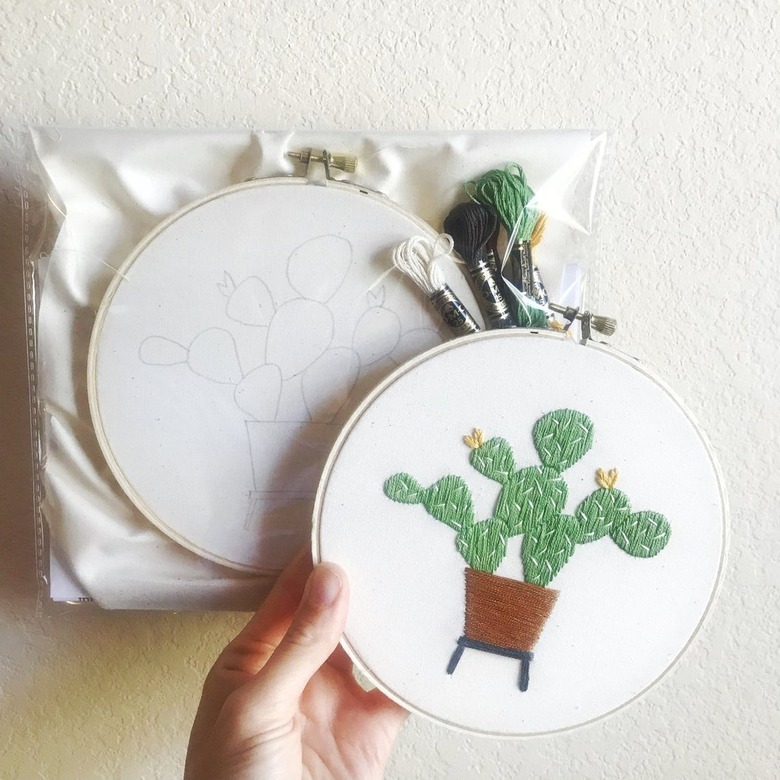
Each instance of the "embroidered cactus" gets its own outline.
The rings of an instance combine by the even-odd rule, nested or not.
[[[546,414],[535,423],[532,433],[534,444],[542,465],[517,469],[512,448],[504,438],[495,437],[485,441],[481,430],[463,438],[471,448],[470,463],[479,473],[502,485],[493,518],[476,521],[471,492],[462,477],[449,474],[426,489],[408,474],[400,473],[389,478],[383,487],[387,496],[396,502],[422,505],[430,515],[457,531],[456,547],[471,568],[491,573],[495,572],[506,553],[508,538],[523,534],[521,554],[525,582],[546,587],[573,554],[575,547],[608,536],[623,550],[634,557],[653,557],[665,547],[670,537],[670,528],[666,519],[656,512],[644,511],[633,513],[627,495],[615,488],[618,472],[597,470],[597,481],[600,487],[583,500],[571,516],[563,513],[569,491],[561,473],[585,456],[593,444],[593,423],[585,414],[569,409],[561,409]]]

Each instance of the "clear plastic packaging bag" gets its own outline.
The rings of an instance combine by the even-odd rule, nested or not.
[[[452,336],[426,297],[390,265],[392,245],[415,234],[434,239],[454,205],[470,200],[463,183],[512,164],[520,165],[535,196],[530,206],[546,216],[545,234],[532,253],[551,301],[563,307],[582,307],[592,257],[606,136],[594,131],[410,134],[222,131],[98,131],[43,128],[32,131],[32,163],[24,206],[30,372],[36,460],[36,508],[45,594],[54,601],[93,600],[106,608],[249,609],[260,600],[295,543],[304,542],[313,483],[341,423],[371,387],[405,360]],[[329,171],[343,183],[327,181],[319,164],[302,165],[287,154],[313,149],[355,158],[356,172]],[[446,279],[481,324],[486,320],[464,266],[449,259],[442,264]],[[509,230],[498,245],[506,278],[513,256]],[[258,540],[269,545],[261,559],[244,551]],[[325,190],[335,206],[326,214],[319,203]],[[269,508],[281,485],[283,512]],[[101,380],[100,349],[120,357],[106,360]],[[301,464],[308,461],[312,470],[301,485]],[[113,423],[94,416],[112,407]],[[260,191],[285,195],[262,200]],[[258,468],[274,458],[274,469]],[[239,218],[240,231],[227,230]]]

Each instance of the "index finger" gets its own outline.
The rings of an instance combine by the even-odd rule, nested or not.
[[[312,570],[311,550],[308,545],[304,545],[279,576],[270,593],[246,625],[232,642],[261,642],[276,647],[282,639],[301,600],[308,577]]]
[[[223,650],[213,667],[211,676],[221,680],[219,687],[225,688],[224,679],[226,672],[231,678],[238,677],[230,687],[235,687],[256,674],[266,663],[284,636],[301,599],[308,576],[312,568],[310,550],[305,546],[293,559],[279,576],[268,596],[245,626]]]

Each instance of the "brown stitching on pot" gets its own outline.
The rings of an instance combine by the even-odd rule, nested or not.
[[[465,570],[466,582],[465,635],[468,639],[508,649],[530,651],[535,645],[558,596],[558,591],[468,568]]]

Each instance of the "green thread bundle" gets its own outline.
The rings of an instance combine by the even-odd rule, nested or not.
[[[477,179],[466,182],[463,186],[471,199],[477,202],[494,208],[498,213],[500,219],[510,238],[510,243],[529,241],[541,216],[538,210],[528,205],[534,197],[534,192],[528,182],[522,167],[516,163],[510,163],[503,169],[493,169]]]
[[[508,235],[508,243],[513,248],[525,243],[527,253],[541,238],[546,221],[544,215],[536,208],[529,206],[535,195],[521,166],[516,163],[509,163],[502,169],[493,169],[478,178],[464,183],[464,188],[472,200],[495,209]],[[509,300],[510,308],[519,327],[524,328],[545,328],[550,326],[548,313],[542,303],[533,296],[520,279],[515,267],[518,263],[516,257],[514,262],[510,261],[509,268],[502,269],[501,276],[511,284],[515,305]],[[532,264],[529,254],[526,263]]]

